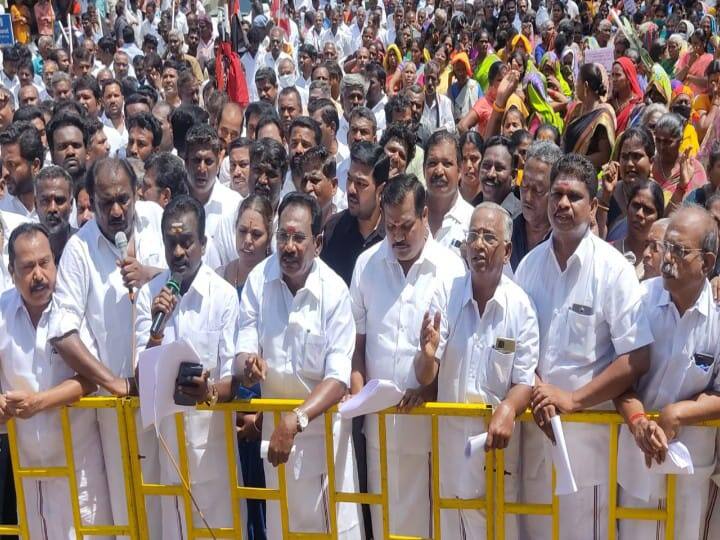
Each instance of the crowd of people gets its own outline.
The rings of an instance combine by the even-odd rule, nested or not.
[[[137,359],[144,350],[184,341],[197,353],[198,365],[183,365],[178,373],[174,399],[181,404],[207,404],[258,397],[302,400],[275,425],[272,414],[236,414],[237,456],[227,454],[224,413],[206,409],[184,412],[185,450],[179,449],[174,416],[159,419],[157,429],[137,430],[144,482],[180,485],[177,460],[187,457],[193,505],[189,514],[182,497],[146,497],[147,535],[154,540],[187,538],[190,513],[195,528],[233,526],[228,468],[234,459],[243,486],[278,487],[278,465],[284,463],[287,503],[242,501],[243,537],[282,539],[282,513],[295,532],[328,532],[330,524],[324,414],[375,380],[392,381],[402,392],[401,413],[428,401],[489,404],[491,417],[442,417],[439,426],[440,497],[447,499],[485,497],[485,452],[466,456],[467,437],[487,433],[484,451],[504,450],[505,499],[549,504],[552,491],[553,416],[591,409],[619,411],[624,420],[617,442],[619,505],[632,508],[665,509],[666,477],[658,471],[682,443],[692,458],[694,473],[677,477],[674,538],[720,539],[718,429],[695,424],[720,418],[720,38],[715,1],[663,0],[405,0],[252,2],[248,13],[194,0],[9,0],[15,44],[2,49],[0,77],[0,291],[0,421],[16,420],[18,466],[51,467],[66,463],[59,409],[87,395],[132,396],[142,388]],[[561,539],[607,538],[612,526],[620,539],[662,538],[665,522],[645,520],[608,521],[610,435],[605,425],[567,422],[563,431],[577,490],[559,497]],[[126,485],[116,411],[79,408],[70,412],[80,517],[87,525],[128,524]],[[433,537],[431,434],[429,418],[397,414],[386,417],[388,526],[394,535]],[[381,492],[380,424],[376,414],[345,421],[335,414],[332,420],[336,490]],[[31,539],[76,538],[66,478],[21,478]],[[336,507],[339,539],[384,538],[381,507],[342,503]],[[443,539],[486,539],[485,511],[445,509],[440,512]],[[506,516],[506,537],[533,540],[551,538],[551,516]],[[15,505],[7,435],[0,438],[0,514],[11,520]],[[529,407],[535,423],[515,421]]]

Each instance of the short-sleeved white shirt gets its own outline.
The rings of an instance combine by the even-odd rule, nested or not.
[[[450,249],[459,256],[460,254],[460,246],[467,236],[471,218],[474,210],[473,206],[463,199],[458,191],[454,204],[445,215],[441,225],[434,237],[437,242]]]

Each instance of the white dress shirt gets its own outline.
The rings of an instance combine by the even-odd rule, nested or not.
[[[128,131],[125,127],[124,123],[121,125],[123,131],[116,129],[110,118],[103,113],[100,119],[104,127],[103,128],[104,133],[107,137],[110,148],[110,157],[115,156],[120,151],[124,152],[127,147],[129,135]]]
[[[342,59],[352,53],[352,39],[349,33],[339,27],[335,34],[330,27],[321,32],[320,39],[320,48],[320,52],[326,43],[330,42],[335,44],[338,52],[339,59]]]
[[[699,392],[720,392],[720,306],[714,301],[710,284],[706,281],[703,290],[693,306],[681,316],[663,285],[663,279],[659,277],[642,282],[643,300],[654,340],[650,347],[651,357],[650,369],[640,380],[637,386],[638,394],[646,410],[655,411],[678,401],[693,399]],[[665,476],[650,473],[644,466],[638,467],[644,460],[630,432],[623,425],[620,439],[618,479],[623,488],[636,497],[646,500],[651,496],[665,498]],[[679,431],[678,439],[685,444],[691,455],[696,475],[711,474],[715,461],[715,442],[716,428],[693,426],[685,426]]]
[[[441,317],[441,335],[447,346],[440,360],[438,380],[438,402],[484,403],[496,406],[505,399],[512,385],[521,384],[533,387],[539,351],[539,334],[537,318],[530,299],[513,281],[503,275],[491,299],[487,303],[481,316],[473,295],[471,274],[467,274],[454,281],[450,290],[440,288],[434,300],[432,313],[442,305],[447,305]],[[444,496],[468,498],[480,497],[485,494],[484,451],[468,460],[464,454],[467,438],[487,431],[486,419],[478,417],[445,417],[440,419],[440,452],[443,489],[449,490]],[[505,468],[515,479],[519,463],[519,431],[516,431],[506,454]]]
[[[377,124],[377,134],[378,141],[380,138],[380,133],[386,129],[387,122],[385,112],[385,106],[387,103],[388,99],[387,95],[383,95],[381,99],[371,110],[375,116]]]
[[[245,73],[246,83],[249,95],[250,102],[256,101],[259,99],[254,81],[255,74],[258,68],[258,60],[261,59],[261,54],[259,51],[254,58],[248,51],[242,55],[241,60]]]
[[[278,65],[282,60],[287,59],[291,61],[295,65],[294,61],[290,55],[282,51],[279,54],[277,59],[274,58],[270,52],[271,51],[267,51],[263,56],[263,65],[267,67],[272,68],[278,76]]]
[[[20,216],[29,221],[39,222],[36,207],[30,212],[23,203],[16,197],[7,192],[0,200],[0,211],[10,214],[15,214]]]
[[[355,329],[348,290],[341,278],[320,259],[316,258],[304,286],[293,296],[283,279],[278,257],[275,253],[261,262],[249,275],[242,292],[238,352],[260,354],[267,362],[267,377],[261,384],[263,398],[305,399],[320,382],[327,379],[334,379],[350,387],[351,362],[355,341]],[[290,457],[289,466],[300,472],[300,476],[324,474],[325,468],[325,453],[323,420],[322,416],[310,423],[306,429],[295,437],[296,451]],[[270,417],[263,427],[263,440],[269,440],[274,428]],[[303,453],[313,459],[302,459]]]
[[[424,107],[421,119],[421,123],[427,128],[427,132],[431,134],[436,131],[444,129],[451,133],[456,131],[454,118],[452,111],[452,103],[447,96],[440,94],[436,94],[436,98],[430,105],[424,100]]]
[[[0,382],[4,392],[15,390],[35,393],[48,390],[76,375],[74,371],[67,365],[54,349],[48,340],[48,325],[52,303],[43,312],[36,329],[32,323],[21,296],[16,288],[4,292],[0,297]],[[41,411],[30,418],[17,420],[18,447],[23,467],[64,466],[66,461],[59,409]],[[94,441],[97,437],[94,410],[74,410],[70,416],[74,447],[79,450],[87,444],[83,441]],[[81,455],[77,454],[76,463],[81,462]]]
[[[116,376],[125,377],[133,375],[132,353],[131,348],[133,328],[131,320],[131,304],[117,263],[121,252],[101,232],[95,220],[91,220],[68,240],[60,262],[54,301],[58,307],[51,318],[49,339],[61,337],[72,331],[79,331],[84,324],[98,352],[97,359],[111,370]],[[161,268],[166,267],[161,229],[162,207],[152,202],[136,201],[133,239],[136,257],[140,264]],[[93,344],[85,342],[90,349]]]
[[[204,370],[209,370],[211,378],[216,381],[231,375],[236,351],[237,334],[239,325],[239,303],[236,290],[207,265],[202,264],[187,292],[178,299],[177,305],[166,322],[163,343],[170,343],[183,339],[191,343],[200,358]],[[189,411],[183,413],[191,478],[194,483],[220,479],[227,476],[223,412]],[[152,323],[152,302],[170,278],[170,271],[166,269],[139,290],[137,301],[136,335],[138,353],[146,348]],[[160,430],[177,460],[177,440],[174,415],[161,420]],[[166,463],[162,468],[164,482],[177,480],[177,475],[170,463]],[[161,462],[167,459],[161,452]]]
[[[455,203],[445,215],[441,225],[434,237],[437,242],[450,249],[459,256],[461,243],[466,239],[474,208],[457,192]]]
[[[414,359],[419,350],[420,334],[423,316],[429,309],[436,290],[443,285],[450,289],[453,280],[465,273],[464,265],[459,257],[429,237],[420,255],[405,276],[387,238],[361,254],[356,262],[350,289],[357,333],[366,336],[365,357],[366,378],[392,380],[402,390],[417,388],[419,384],[415,376]],[[386,417],[389,434],[387,447],[395,452],[401,448],[406,453],[427,453],[429,441],[429,419],[397,416]],[[367,443],[373,448],[379,448],[377,416],[369,416],[366,420]],[[399,444],[403,441],[417,441],[411,445]],[[441,340],[440,355],[444,346]]]
[[[517,282],[531,298],[537,310],[540,332],[540,356],[537,371],[542,380],[571,392],[585,385],[602,372],[618,357],[652,342],[652,336],[642,304],[639,283],[633,268],[618,250],[594,235],[588,230],[572,256],[568,259],[566,269],[562,271],[554,254],[552,237],[535,248],[520,262],[515,277]],[[564,426],[569,456],[579,488],[607,483],[608,469],[609,436],[606,427],[571,423]],[[549,453],[549,441],[538,429],[528,431],[527,440],[538,436],[547,452],[531,451],[529,445],[524,468],[532,476]],[[608,402],[597,407],[610,410],[614,407]]]
[[[12,278],[9,272],[8,247],[10,236],[16,227],[31,220],[13,212],[7,212],[0,209],[0,226],[2,229],[2,250],[0,253],[0,294],[6,290],[14,287]]]
[[[216,179],[208,201],[204,206],[206,218],[206,236],[211,237],[215,237],[221,222],[224,216],[235,215],[243,198],[239,193],[233,190]]]

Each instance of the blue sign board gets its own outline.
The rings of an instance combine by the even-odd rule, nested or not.
[[[14,37],[13,33],[11,15],[9,14],[0,14],[0,47],[10,46],[14,44]]]

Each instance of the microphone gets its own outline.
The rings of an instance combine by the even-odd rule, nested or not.
[[[122,260],[126,259],[128,254],[128,241],[125,233],[121,231],[116,233],[114,240],[115,245],[120,251]],[[133,290],[131,286],[127,287],[132,301]]]
[[[157,312],[153,319],[150,331],[150,335],[154,337],[158,337],[162,334],[160,331],[165,321],[166,315],[164,312]],[[166,287],[171,291],[174,296],[178,296],[180,292],[180,287],[181,279],[180,275],[173,273],[169,281],[166,283]]]

